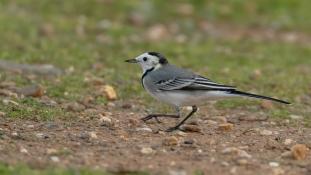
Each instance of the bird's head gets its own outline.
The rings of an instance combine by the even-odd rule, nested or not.
[[[134,59],[125,60],[127,61],[125,62],[132,63],[136,63],[140,64],[143,70],[143,72],[146,72],[148,70],[154,69],[155,70],[159,68],[168,63],[167,59],[161,54],[156,52],[147,52],[138,56]]]

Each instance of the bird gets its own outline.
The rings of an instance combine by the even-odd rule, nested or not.
[[[176,125],[165,130],[169,132],[180,129],[180,128],[193,114],[197,112],[198,108],[197,106],[201,105],[210,100],[216,100],[231,97],[248,97],[267,100],[285,104],[290,104],[289,102],[271,97],[240,91],[234,86],[217,83],[205,77],[186,69],[181,68],[169,63],[167,58],[163,55],[161,53],[152,51],[143,53],[135,58],[126,60],[125,61],[129,63],[136,63],[141,66],[143,73],[141,77],[141,83],[144,89],[153,97],[158,100],[174,107],[176,111],[176,114],[150,114],[142,118],[143,121],[147,121],[154,118],[158,121],[158,117],[181,118],[180,108],[187,106],[190,106],[192,109],[190,113]]]

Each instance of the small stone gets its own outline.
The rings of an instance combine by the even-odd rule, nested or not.
[[[249,161],[246,159],[238,159],[237,162],[238,165],[245,165],[249,164]]]
[[[252,156],[245,151],[243,150],[239,150],[238,153],[238,157],[245,158],[252,158]]]
[[[38,133],[37,132],[36,137],[40,139],[46,139],[50,137],[46,134],[42,133]]]
[[[112,119],[108,117],[104,116],[101,114],[99,114],[100,119],[99,120],[101,124],[101,126],[111,127],[113,124]]]
[[[56,149],[52,148],[48,148],[46,151],[47,154],[50,155],[54,155],[58,153],[58,151]]]
[[[269,166],[272,167],[278,167],[279,165],[279,163],[277,162],[269,162]]]
[[[251,75],[250,76],[251,79],[257,79],[261,77],[262,73],[260,69],[255,69]]]
[[[131,118],[130,117],[129,122],[130,124],[134,126],[137,126],[139,124],[139,120]]]
[[[231,173],[229,174],[236,174],[237,170],[237,166],[236,168],[235,166],[231,168],[229,172]]]
[[[148,154],[146,155],[154,153],[154,150],[150,147],[143,147],[141,150],[142,155],[143,154]]]
[[[306,145],[302,144],[297,144],[295,145],[291,148],[291,150],[292,154],[294,158],[294,159],[299,160],[304,160],[306,158],[309,151],[309,149]]]
[[[164,144],[162,145],[169,146],[174,146],[178,145],[178,140],[175,136],[172,136],[165,138],[162,143]]]
[[[33,125],[27,125],[27,128],[32,129],[36,126]]]
[[[219,123],[213,120],[204,120],[204,123],[211,125],[217,125]]]
[[[278,167],[279,168],[274,168],[272,172],[272,175],[281,175],[285,174],[285,171],[282,169]]]
[[[182,131],[179,131],[175,134],[182,137],[188,136],[186,135],[188,134]]]
[[[201,132],[201,128],[198,127],[200,126],[194,125],[184,124],[186,125],[182,125],[180,129],[184,131],[195,132]]]
[[[274,104],[270,101],[266,100],[263,100],[261,103],[261,107],[264,109],[273,109],[274,108]]]
[[[91,131],[93,132],[89,132],[90,138],[95,139],[99,138],[98,137],[96,133],[97,132]]]
[[[76,102],[71,102],[73,103],[69,103],[64,105],[66,110],[74,112],[80,112],[84,110],[85,108],[85,106]]]
[[[50,159],[54,162],[59,162],[60,161],[59,157],[55,156],[51,156]]]
[[[22,147],[20,150],[21,153],[28,154],[28,150]]]
[[[144,128],[136,128],[136,131],[138,131],[141,132],[139,131],[146,132],[152,132],[152,129],[147,127],[142,127]]]
[[[15,139],[21,139],[22,138],[20,134],[16,132],[12,132],[11,135],[12,138]]]
[[[223,154],[226,154],[237,153],[239,149],[235,147],[228,147],[224,149],[220,152]]]
[[[108,100],[116,100],[117,98],[117,94],[115,90],[112,86],[108,85],[106,85],[102,87],[102,89]]]
[[[222,162],[221,163],[222,166],[226,166],[226,167],[231,165],[227,162],[225,161],[224,161]]]
[[[290,115],[289,117],[294,120],[302,120],[303,118],[303,116],[295,115]]]
[[[235,147],[227,147],[229,148],[225,148],[224,151],[223,149],[221,153],[226,154],[232,154],[237,156],[241,158],[251,158],[252,156],[245,151],[237,148]]]
[[[6,115],[6,113],[1,111],[0,112],[0,117],[5,117]]]
[[[84,106],[88,106],[94,102],[95,100],[96,99],[92,96],[88,95],[88,96],[83,97],[81,101],[81,102]]]
[[[291,139],[285,139],[284,142],[285,145],[289,145],[293,143],[293,140]]]
[[[264,130],[266,129],[260,131],[260,135],[265,136],[269,136],[273,134],[273,132],[269,130]]]
[[[224,124],[219,124],[218,127],[219,130],[224,131],[226,132],[234,130],[233,129],[234,125],[230,123],[222,123]]]
[[[212,117],[211,120],[221,123],[227,123],[227,118],[223,116],[215,116],[217,117]]]

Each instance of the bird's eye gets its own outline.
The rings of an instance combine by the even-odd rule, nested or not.
[[[143,57],[143,61],[147,61],[147,57]]]

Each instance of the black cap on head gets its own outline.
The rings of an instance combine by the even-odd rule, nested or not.
[[[159,63],[162,64],[167,64],[168,62],[166,58],[161,54],[157,52],[148,52],[149,55],[155,56],[159,58]]]

